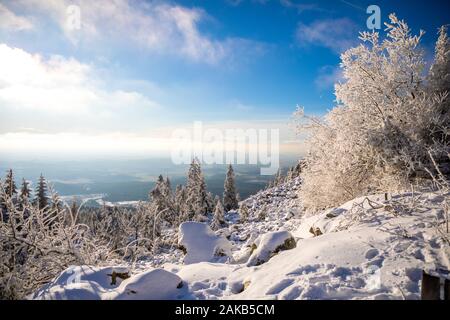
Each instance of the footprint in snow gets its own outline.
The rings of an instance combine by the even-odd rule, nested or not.
[[[283,279],[283,280],[271,287],[266,293],[266,295],[272,295],[280,293],[282,291],[294,283],[294,280],[292,279]]]
[[[316,265],[310,265],[302,266],[286,274],[286,276],[288,276],[293,277],[307,274],[312,273],[320,269],[321,266],[318,264],[314,264]]]
[[[280,294],[280,299],[283,300],[294,300],[298,298],[301,294],[303,290],[302,287],[298,286],[292,286],[292,287],[286,290],[286,292],[281,295]]]

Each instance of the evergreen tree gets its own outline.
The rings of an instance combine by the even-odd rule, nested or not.
[[[193,219],[197,215],[207,215],[209,208],[207,197],[206,184],[201,169],[198,159],[194,158],[190,166],[188,173],[186,189],[187,197],[187,206],[186,211],[187,219]]]
[[[230,164],[227,171],[226,178],[224,184],[224,188],[223,199],[224,209],[227,211],[234,210],[238,208],[238,204],[237,195],[235,184],[235,178],[234,171],[231,165],[232,164]]]
[[[36,193],[36,197],[35,201],[39,209],[43,209],[47,207],[48,205],[49,200],[47,194],[47,183],[45,179],[41,173],[39,180],[36,190],[35,195]]]
[[[179,214],[183,212],[186,204],[186,191],[185,187],[181,185],[177,185],[175,191],[175,199],[174,199],[176,206],[177,210]]]
[[[248,221],[248,218],[249,214],[247,205],[245,203],[241,203],[240,207],[239,208],[240,222],[243,223]]]
[[[282,184],[284,182],[284,178],[283,177],[281,168],[279,168],[275,177],[274,184],[274,186],[278,186]]]
[[[15,184],[14,177],[12,169],[11,169],[7,171],[7,173],[5,179],[2,184],[2,188],[3,188],[5,194],[8,197],[15,203],[16,200],[14,196],[17,194],[17,189]],[[7,204],[6,199],[0,198],[0,203],[1,211],[5,213],[4,219],[7,219]]]
[[[225,223],[224,212],[224,208],[219,198],[218,200],[215,207],[216,207],[212,221],[210,226],[213,230],[217,230],[221,228]]]
[[[445,97],[439,107],[439,116],[444,119],[448,119],[446,123],[442,124],[437,123],[432,125],[434,127],[433,134],[428,137],[432,140],[441,140],[448,146],[450,143],[450,137],[448,133],[448,129],[450,126],[450,50],[450,41],[447,34],[447,26],[442,26],[439,30],[439,37],[436,43],[435,50],[435,55],[434,62],[430,69],[429,80],[432,92],[433,92],[437,95],[444,95]],[[446,157],[444,153],[444,160]]]
[[[170,188],[170,180],[164,180],[163,175],[160,175],[157,181],[153,190],[151,191],[149,196],[151,200],[155,207],[154,207],[158,214],[161,213],[160,218],[166,220],[173,225],[175,218],[175,207],[173,202],[172,195]]]
[[[447,34],[447,26],[442,26],[439,30],[439,37],[436,43],[435,50],[435,55],[434,62],[430,70],[430,74],[429,76],[431,84],[436,93],[440,94],[438,93],[450,92],[450,41]]]
[[[11,169],[7,172],[4,183],[4,188],[5,192],[8,196],[12,198],[16,193],[17,195],[17,188],[14,179],[14,177],[12,169]]]
[[[74,197],[71,202],[70,211],[72,217],[76,217],[77,215],[77,214],[79,207],[77,203],[77,201],[75,197]]]
[[[20,195],[21,199],[28,202],[29,199],[31,195],[31,191],[29,182],[27,181],[23,178],[22,182],[21,187]]]
[[[31,190],[29,186],[29,182],[27,181],[23,178],[21,187],[19,200],[20,208],[21,209],[29,203],[29,201],[31,194]]]
[[[172,199],[173,196],[171,184],[169,177],[167,175],[165,183],[165,190],[166,196],[170,199]]]
[[[214,212],[216,205],[217,201],[214,200],[214,197],[212,193],[211,192],[207,192],[206,200],[207,206],[207,212]]]

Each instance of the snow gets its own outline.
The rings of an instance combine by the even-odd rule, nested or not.
[[[109,267],[101,268],[89,266],[77,266],[75,267],[70,267],[66,270],[56,279],[35,293],[31,298],[34,299],[57,300],[109,300],[113,299],[118,300],[153,300],[176,299],[182,290],[182,279],[175,274],[162,269],[155,269],[151,268],[144,272],[132,276],[127,279],[123,280],[118,277],[115,285],[111,285],[111,276],[112,272],[128,273],[128,268],[115,268]]]
[[[181,250],[175,248],[158,257],[141,264],[131,272],[131,277],[115,287],[110,287],[109,278],[99,275],[110,273],[111,269],[94,268],[92,272],[86,270],[79,284],[63,284],[69,274],[64,274],[34,295],[34,298],[51,299],[85,298],[120,299],[318,299],[419,299],[422,269],[450,279],[450,245],[437,228],[444,220],[443,202],[449,199],[450,194],[428,193],[406,193],[390,195],[386,201],[384,194],[358,198],[332,209],[326,210],[315,215],[300,214],[301,202],[290,193],[296,183],[291,181],[281,186],[263,191],[244,201],[249,204],[249,221],[241,224],[235,211],[225,216],[229,226],[214,232],[205,224],[192,222],[182,224],[179,229],[179,244],[186,248],[187,254],[181,262],[180,257]],[[296,240],[296,248],[272,254],[280,244],[292,237]],[[263,206],[267,208],[267,218],[262,221],[258,221],[258,208]],[[218,257],[214,255],[220,247],[227,253],[227,257]],[[320,229],[322,235],[316,236],[310,232],[311,227]],[[262,257],[262,264],[252,262]],[[153,269],[155,264],[159,265],[160,269]],[[184,285],[177,289],[181,281]],[[288,212],[293,214],[286,218]]]
[[[184,264],[189,264],[201,262],[209,262],[229,259],[231,256],[231,243],[223,237],[217,235],[211,230],[207,224],[195,222],[183,222],[179,228],[179,245],[186,249],[186,255],[184,259]]]
[[[70,266],[55,279],[36,292],[32,297],[34,299],[78,299],[99,299],[102,293],[114,288],[118,287],[121,282],[119,277],[115,285],[111,285],[111,274],[114,272],[127,273],[129,268],[125,267],[105,267],[83,266]]]
[[[158,300],[177,299],[183,284],[180,277],[172,273],[162,269],[153,269],[136,275],[122,282],[121,284],[117,289],[110,292],[105,297],[106,299],[129,300]]]
[[[277,232],[271,232],[263,235],[255,241],[256,249],[251,255],[247,263],[247,266],[252,266],[259,265],[263,263],[268,261],[271,257],[280,251],[285,246],[290,245],[295,247],[295,240],[290,232],[284,231]]]

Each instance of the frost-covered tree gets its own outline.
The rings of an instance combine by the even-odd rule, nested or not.
[[[188,220],[194,219],[197,215],[202,216],[206,215],[210,209],[208,202],[207,195],[206,184],[198,159],[194,158],[190,166],[188,173],[186,189],[186,213]]]
[[[267,208],[266,204],[262,205],[258,210],[257,217],[258,221],[264,221],[266,219],[267,215]]]
[[[284,179],[281,168],[279,168],[275,177],[274,181],[274,185],[277,186],[281,185],[284,181]]]
[[[439,30],[439,36],[436,44],[434,61],[430,69],[429,79],[431,90],[437,95],[443,96],[443,102],[440,104],[438,112],[439,117],[437,117],[434,126],[441,127],[433,133],[433,138],[442,141],[448,145],[450,144],[450,133],[447,131],[450,126],[450,115],[449,117],[450,109],[450,41],[447,32],[447,26],[442,26]],[[448,121],[440,124],[440,117]]]
[[[247,206],[244,202],[240,204],[239,210],[240,222],[243,223],[248,221],[249,215],[248,208]]]
[[[53,279],[71,265],[97,265],[109,258],[111,263],[117,256],[109,250],[106,244],[94,238],[87,225],[77,223],[75,219],[69,215],[65,208],[56,208],[45,211],[30,203],[24,204],[24,208],[20,209],[13,204],[13,199],[0,188],[0,196],[5,199],[10,218],[6,220],[0,219],[0,299],[22,299]]]
[[[224,184],[223,203],[224,209],[227,211],[234,210],[238,208],[237,192],[236,190],[235,181],[235,176],[233,168],[231,164],[228,167]]]
[[[21,201],[28,202],[31,196],[31,192],[30,183],[24,178],[23,177],[20,191],[20,195]]]
[[[225,223],[224,212],[224,208],[219,198],[218,200],[215,207],[216,207],[214,213],[213,218],[210,225],[212,230],[217,230],[221,228]]]
[[[151,201],[155,206],[155,210],[162,213],[161,214],[160,218],[165,220],[172,224],[176,224],[176,219],[177,213],[176,207],[174,201],[169,178],[164,179],[160,174],[153,190],[151,191],[149,196]]]
[[[211,192],[207,192],[207,195],[206,200],[207,204],[208,212],[214,212],[217,201],[216,202],[215,198]]]
[[[324,119],[306,116],[300,107],[296,114],[299,118],[299,128],[310,133],[308,139],[309,152],[301,175],[302,179],[301,195],[305,207],[312,209],[324,208],[338,205],[355,197],[370,193],[400,190],[407,188],[412,180],[419,180],[425,177],[425,169],[431,167],[428,153],[431,149],[438,159],[449,152],[448,145],[443,137],[448,136],[449,112],[442,109],[446,99],[446,93],[436,94],[425,70],[424,54],[419,45],[424,31],[413,36],[407,24],[392,14],[386,30],[386,36],[382,41],[378,32],[361,32],[360,37],[362,44],[341,54],[341,65],[344,81],[335,86],[335,92],[338,105],[327,114]],[[448,69],[435,67],[436,78],[448,73]],[[445,44],[443,33],[441,31],[440,41]],[[448,46],[441,44],[439,48]]]
[[[47,193],[47,182],[43,176],[41,173],[37,187],[35,191],[36,198],[35,201],[39,209],[43,209],[47,207],[49,203],[49,199]]]
[[[167,194],[170,198],[172,195],[172,188],[170,180],[168,176],[166,178],[165,185]]]
[[[175,204],[175,209],[176,211],[178,224],[184,222],[184,216],[186,211],[187,211],[186,207],[187,207],[186,201],[187,197],[186,190],[185,186],[179,185],[177,185],[175,192],[175,196],[174,200]]]
[[[8,169],[6,176],[4,180],[4,187],[6,194],[7,194],[11,197],[13,197],[16,193],[17,195],[17,189],[14,178],[13,170],[11,168],[9,171]]]

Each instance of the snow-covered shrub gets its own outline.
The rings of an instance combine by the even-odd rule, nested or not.
[[[62,271],[72,265],[80,265],[84,264],[97,265],[107,260],[112,261],[114,257],[106,244],[92,237],[88,226],[76,222],[77,217],[71,214],[69,208],[56,206],[39,208],[39,204],[24,203],[20,206],[14,203],[4,189],[0,187],[0,195],[4,201],[6,216],[2,213],[0,220],[0,299],[15,299],[24,297],[52,279]]]
[[[344,81],[336,85],[335,92],[339,105],[330,111],[323,119],[305,116],[303,111],[300,107],[295,114],[298,119],[299,129],[309,131],[309,153],[306,159],[306,165],[301,174],[303,183],[300,191],[305,207],[312,209],[328,208],[345,202],[356,197],[378,191],[395,191],[409,187],[411,180],[419,180],[428,176],[425,172],[425,168],[432,168],[428,154],[430,149],[438,160],[449,152],[449,135],[450,111],[448,106],[449,70],[450,46],[445,30],[442,28],[436,47],[436,57],[430,72],[426,73],[424,55],[419,45],[423,34],[413,35],[406,23],[392,14],[387,29],[387,37],[381,41],[378,33],[363,32],[359,38],[364,42],[357,47],[350,49],[341,55]],[[442,78],[448,81],[437,81]]]
[[[158,243],[165,242],[161,237],[161,229],[164,222],[169,223],[163,220],[167,210],[159,210],[157,202],[141,202],[134,208],[107,207],[97,208],[81,208],[78,217],[78,222],[85,224],[89,227],[92,236],[101,241],[108,244],[109,248],[116,254],[126,260],[136,260],[150,255],[157,250]]]
[[[279,231],[277,232],[271,232],[263,235],[255,242],[256,248],[252,253],[247,263],[247,266],[255,266],[260,265],[268,261],[272,257],[281,251],[288,250],[292,249],[296,247],[296,242],[294,238],[289,231]]]
[[[201,262],[215,262],[221,260],[228,260],[231,256],[231,243],[226,239],[224,237],[218,236],[211,230],[207,224],[196,222],[183,222],[179,228],[179,239],[178,243],[180,248],[186,253],[184,260],[184,264],[189,264]]]
[[[220,229],[221,227],[225,225],[224,208],[221,203],[220,198],[217,202],[214,214],[210,225],[211,229],[216,230]]]

